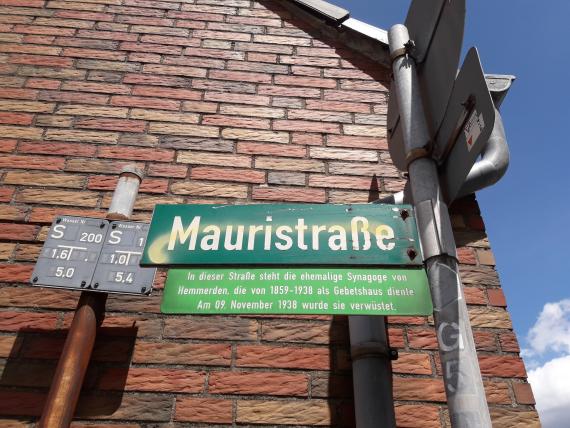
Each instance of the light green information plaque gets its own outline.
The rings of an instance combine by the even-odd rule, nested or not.
[[[367,268],[287,268],[212,268],[170,269],[160,310],[164,313],[179,314],[312,314],[335,315],[431,315],[433,310],[425,269]]]

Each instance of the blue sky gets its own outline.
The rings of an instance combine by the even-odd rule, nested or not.
[[[570,61],[570,28],[567,21],[570,16],[570,2],[562,0],[543,2],[527,0],[496,1],[486,0],[468,0],[464,49],[477,46],[485,72],[496,74],[511,74],[517,77],[501,109],[511,154],[511,164],[505,177],[494,187],[478,192],[478,196],[516,332],[521,343],[543,423],[546,428],[560,426],[561,417],[570,420],[570,388],[557,379],[570,379],[570,300],[567,247],[570,239],[570,227],[567,220],[570,207],[570,152],[567,131],[570,124],[570,86],[568,82]],[[331,0],[336,4],[349,10],[352,17],[387,30],[394,24],[405,20],[410,1],[364,0]]]

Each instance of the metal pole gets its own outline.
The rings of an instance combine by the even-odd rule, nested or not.
[[[394,86],[400,109],[400,117],[407,158],[412,198],[415,207],[421,243],[434,306],[434,319],[439,345],[439,350],[451,422],[453,427],[484,428],[491,427],[491,423],[466,304],[459,275],[455,244],[447,206],[443,200],[435,161],[429,156],[430,136],[426,122],[414,60],[408,53],[412,46],[406,26],[396,25],[389,30],[389,41],[394,79]]]
[[[393,403],[391,353],[389,346],[385,320],[384,316],[349,316],[349,326],[353,374],[354,396],[356,427],[361,428],[395,428],[395,412]]]
[[[51,386],[46,401],[38,427],[43,428],[68,428],[73,417],[95,341],[98,324],[103,321],[107,294],[85,291],[81,294]],[[132,213],[139,186],[143,176],[142,172],[133,167],[125,167],[122,171],[107,215],[107,219],[128,219]]]

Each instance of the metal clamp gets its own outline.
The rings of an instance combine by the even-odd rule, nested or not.
[[[450,222],[442,221],[439,213],[443,212],[448,213],[447,205],[441,201],[425,200],[415,204],[418,229],[422,238],[421,242],[424,261],[429,259],[435,256],[446,255],[457,259],[454,237]],[[435,210],[435,204],[442,205]]]
[[[351,357],[353,361],[365,358],[372,357],[377,357],[388,358],[391,360],[398,360],[398,351],[385,345],[384,343],[378,342],[363,342],[356,345],[351,346]]]

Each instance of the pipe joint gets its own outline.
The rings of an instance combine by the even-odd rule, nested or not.
[[[361,359],[373,357],[388,358],[391,360],[396,360],[398,357],[398,350],[391,348],[384,343],[380,342],[363,342],[356,345],[351,346],[351,357],[354,362]]]

